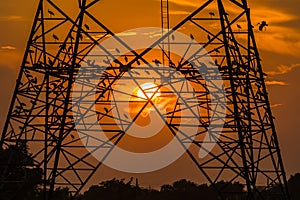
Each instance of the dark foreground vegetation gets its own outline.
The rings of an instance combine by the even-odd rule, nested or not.
[[[158,189],[148,189],[140,187],[133,179],[127,180],[112,179],[92,186],[85,192],[77,197],[76,200],[197,200],[201,199],[206,200],[219,200],[219,194],[215,191],[220,190],[224,191],[223,196],[228,200],[242,200],[247,199],[244,192],[244,186],[239,183],[231,183],[222,181],[217,183],[214,188],[210,185],[204,184],[199,185],[187,180],[180,180],[168,185],[163,185]],[[42,170],[34,167],[34,163],[29,154],[26,145],[21,143],[16,146],[10,146],[8,149],[0,150],[0,200],[43,200],[43,193],[40,187],[42,176]],[[300,174],[298,173],[289,178],[288,182],[288,186],[291,197],[292,200],[300,200]],[[57,188],[53,195],[53,199],[58,200],[70,200],[69,189],[67,188]],[[275,187],[263,192],[264,199],[269,200],[281,199],[274,197],[279,188]],[[5,167],[7,163],[11,164],[9,168]],[[2,184],[3,180],[5,180],[6,184]]]

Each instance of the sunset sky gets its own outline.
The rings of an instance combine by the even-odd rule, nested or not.
[[[268,85],[269,95],[272,105],[272,113],[276,117],[275,122],[285,166],[288,176],[292,174],[300,171],[300,163],[299,159],[300,147],[300,134],[299,130],[300,122],[300,105],[299,101],[300,97],[300,61],[300,5],[299,0],[249,0],[252,16],[252,24],[255,25],[265,19],[269,25],[266,30],[259,32],[257,26],[255,26],[255,34],[261,57],[264,70],[268,75],[266,83]],[[2,130],[15,85],[15,81],[18,73],[31,26],[38,2],[38,0],[25,1],[23,0],[10,0],[8,1],[0,1],[0,91],[0,130]],[[115,33],[134,28],[146,26],[160,26],[160,0],[101,0],[101,8],[98,15],[102,17],[101,21]],[[171,27],[173,26],[187,15],[198,7],[202,0],[170,0]]]

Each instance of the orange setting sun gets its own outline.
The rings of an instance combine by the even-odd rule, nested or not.
[[[152,97],[152,99],[157,97],[161,95],[160,90],[156,84],[152,83],[146,83],[142,84],[140,89],[138,89],[137,96],[142,99],[147,99],[147,98],[151,99]]]

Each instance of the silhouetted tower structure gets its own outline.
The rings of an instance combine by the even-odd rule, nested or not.
[[[210,184],[214,185],[221,197],[226,196],[226,188],[218,188],[216,184],[219,180],[238,181],[244,184],[248,199],[264,199],[263,193],[273,186],[278,186],[277,195],[280,199],[289,199],[286,178],[265,84],[265,76],[263,72],[254,36],[255,27],[251,25],[250,12],[246,0],[203,0],[197,9],[188,15],[176,25],[170,28],[168,0],[161,0],[162,27],[166,30],[151,47],[137,52],[120,39],[103,23],[97,13],[97,8],[102,6],[99,0],[81,0],[71,3],[58,0],[40,0],[22,63],[13,97],[1,139],[2,148],[22,142],[26,142],[35,161],[34,167],[43,168],[43,185],[45,191],[45,199],[51,199],[52,190],[60,186],[69,186],[73,196],[77,195],[100,167],[103,162],[96,162],[92,154],[93,148],[98,150],[105,147],[85,147],[82,140],[90,136],[77,134],[81,131],[75,129],[74,116],[81,114],[73,109],[72,98],[74,82],[82,65],[86,65],[94,67],[101,66],[107,67],[104,73],[99,74],[97,93],[99,124],[104,117],[114,118],[112,108],[105,107],[107,100],[113,101],[110,96],[117,81],[127,74],[141,74],[138,67],[141,63],[147,65],[154,62],[146,55],[151,54],[153,47],[158,46],[162,49],[163,55],[155,60],[157,67],[162,63],[179,72],[189,81],[193,81],[200,87],[193,92],[199,100],[203,119],[199,121],[199,127],[206,131],[210,123],[209,119],[211,104],[208,100],[210,95],[199,73],[195,71],[198,56],[196,52],[190,59],[181,59],[172,54],[173,33],[178,30],[185,33],[204,47],[218,68],[222,77],[226,94],[226,117],[222,134],[218,136],[215,146],[203,160],[193,154],[193,150],[187,149],[187,155]],[[115,37],[121,47],[128,50],[127,54],[119,55],[120,47],[114,50],[102,48],[101,42],[110,37]],[[86,59],[96,46],[105,54],[98,55],[100,62]],[[110,129],[115,134],[110,139],[117,145],[125,133]],[[191,147],[199,149],[205,141],[197,138],[191,142]],[[10,177],[1,176],[2,185]],[[108,156],[113,147],[105,146]],[[168,123],[167,128],[174,130],[175,125]],[[92,77],[94,73],[87,73],[86,78]],[[200,130],[196,136],[202,135]]]

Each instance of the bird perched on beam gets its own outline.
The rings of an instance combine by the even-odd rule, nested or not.
[[[162,64],[158,59],[156,59],[151,62],[153,62],[158,66]]]
[[[211,16],[211,19],[214,15],[215,17],[215,13],[211,11],[210,13],[209,11],[209,15]]]
[[[50,16],[51,17],[55,15],[54,12],[49,9],[48,8],[48,12]]]

